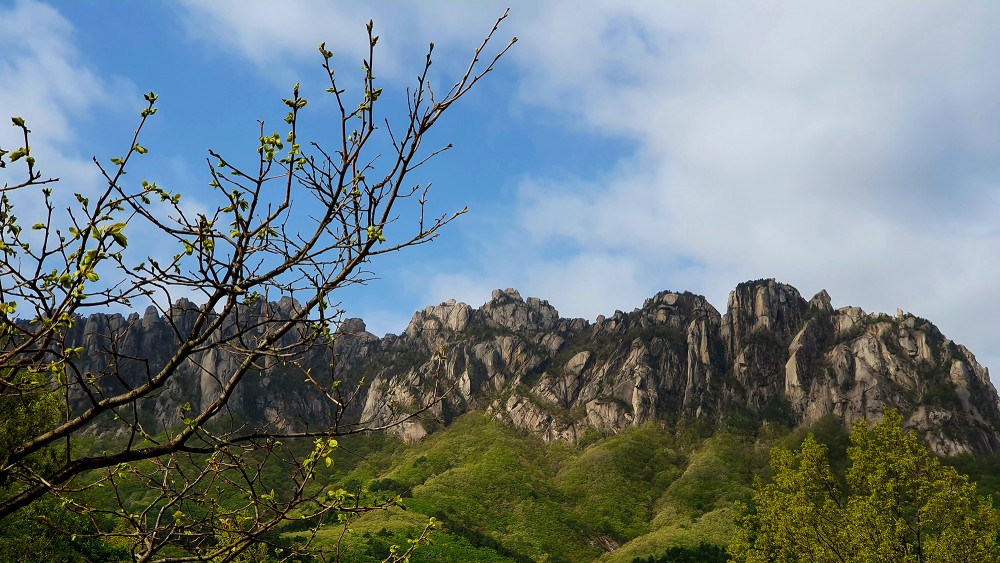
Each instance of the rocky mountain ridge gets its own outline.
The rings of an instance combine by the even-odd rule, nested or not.
[[[546,300],[522,297],[513,289],[499,290],[479,309],[452,300],[416,312],[404,333],[379,338],[367,332],[361,319],[347,319],[329,344],[307,352],[295,366],[273,362],[248,379],[229,407],[236,417],[258,425],[300,429],[322,426],[341,414],[345,422],[393,426],[407,440],[417,440],[466,411],[477,409],[551,440],[579,440],[589,433],[606,433],[653,420],[743,427],[766,423],[805,424],[833,414],[849,422],[862,418],[879,419],[884,406],[897,408],[937,454],[1000,452],[1000,400],[987,372],[968,349],[945,338],[931,322],[898,310],[896,316],[869,314],[856,307],[833,308],[825,290],[806,301],[795,288],[769,279],[742,283],[730,294],[726,314],[720,314],[704,297],[685,292],[660,292],[631,313],[618,312],[594,321],[562,318]],[[164,317],[149,309],[144,316],[94,315],[77,325],[67,340],[87,350],[80,369],[96,374],[108,371],[102,352],[111,340],[135,360],[133,377],[141,377],[144,366],[163,362],[178,344],[175,327],[197,307],[181,300]],[[178,423],[178,405],[188,401],[196,408],[215,397],[234,359],[223,349],[207,349],[186,365],[163,391],[142,408],[150,421],[164,427]],[[358,391],[339,413],[315,387],[301,383],[303,366]],[[287,298],[276,303],[252,305],[245,315],[285,315],[298,304]],[[405,419],[446,388],[446,398],[416,418]]]

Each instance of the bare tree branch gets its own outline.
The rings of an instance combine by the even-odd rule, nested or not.
[[[335,128],[341,135],[332,148],[299,140],[299,123],[308,104],[297,83],[285,100],[287,132],[269,134],[261,121],[256,161],[247,167],[209,150],[208,175],[218,205],[203,213],[192,213],[181,205],[182,194],[143,180],[137,187],[124,175],[131,162],[149,152],[140,142],[147,122],[156,112],[157,95],[149,92],[139,123],[121,157],[94,161],[104,182],[97,194],[74,194],[74,202],[64,210],[38,169],[28,144],[30,131],[20,117],[12,120],[23,132],[24,147],[0,153],[0,168],[22,161],[27,178],[0,187],[0,405],[13,414],[0,424],[0,519],[45,497],[57,497],[75,512],[118,522],[110,536],[124,542],[136,561],[229,561],[264,544],[264,536],[289,519],[318,522],[333,514],[349,521],[351,515],[395,506],[400,499],[320,487],[313,478],[338,447],[336,436],[383,430],[413,420],[434,408],[455,385],[437,381],[428,401],[407,412],[367,420],[355,417],[368,390],[336,362],[334,348],[342,312],[335,300],[337,290],[371,280],[371,258],[428,242],[466,210],[429,218],[425,214],[429,186],[412,185],[411,173],[452,146],[426,151],[422,141],[445,111],[491,71],[517,38],[480,61],[507,13],[502,14],[475,52],[463,74],[441,98],[429,86],[432,43],[414,87],[406,90],[408,111],[396,129],[392,117],[379,111],[383,92],[374,74],[376,37],[371,21],[367,26],[369,45],[357,93],[341,86],[335,77],[332,53],[318,46],[336,105]],[[282,429],[241,420],[232,403],[247,381],[278,368],[295,375],[328,405],[330,416],[323,424]],[[84,316],[99,307],[131,307],[133,301],[148,301],[174,347],[159,360],[137,353],[130,339],[142,325],[138,317],[91,329]],[[199,373],[214,393],[186,401],[171,413],[150,410],[183,381],[183,373]],[[28,228],[14,215],[11,193],[41,199],[46,215]],[[136,246],[132,233],[155,231],[175,254],[160,257]],[[102,486],[113,492],[111,504],[94,504],[80,494]],[[277,495],[265,476],[269,467],[280,467],[288,485]],[[84,446],[82,436],[118,435],[106,449]],[[409,549],[392,556],[404,560],[434,527],[431,522]],[[141,507],[125,491],[137,485],[147,492]],[[201,295],[201,305],[171,298],[178,292]],[[221,502],[213,491],[237,491],[240,501]],[[283,440],[299,444],[313,439],[311,451],[282,447]],[[226,357],[224,372],[205,357]],[[312,369],[321,359],[331,366],[327,374]],[[436,366],[447,360],[441,350]]]

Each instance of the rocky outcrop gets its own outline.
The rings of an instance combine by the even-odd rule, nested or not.
[[[375,338],[358,319],[344,321],[334,340],[305,354],[295,365],[266,361],[230,403],[230,410],[251,423],[301,429],[338,421],[392,427],[408,440],[417,440],[464,411],[478,409],[551,440],[576,440],[589,428],[608,433],[652,420],[733,426],[773,423],[796,425],[835,415],[847,424],[862,418],[879,419],[884,407],[898,408],[937,453],[1000,452],[1000,400],[986,372],[969,350],[945,338],[931,322],[900,311],[895,315],[869,314],[856,307],[833,308],[830,296],[823,290],[807,301],[792,287],[771,279],[741,283],[730,295],[724,316],[702,297],[691,293],[661,292],[630,313],[620,311],[592,322],[562,318],[546,300],[523,298],[513,289],[499,290],[479,309],[452,300],[417,311],[403,334]],[[83,370],[100,374],[109,345],[137,360],[118,370],[126,376],[104,384],[125,388],[165,363],[183,339],[196,305],[181,300],[162,316],[154,309],[141,316],[95,315],[78,324],[73,336],[87,350]],[[162,427],[177,423],[180,403],[203,404],[217,396],[239,357],[224,346],[205,348],[146,408],[148,417]],[[356,391],[349,408],[338,410],[313,386],[302,384],[301,369],[309,369]],[[269,315],[287,318],[299,304],[285,298],[273,304],[258,303],[241,311],[244,320]],[[226,330],[212,337],[225,345]],[[285,344],[295,345],[295,334]]]

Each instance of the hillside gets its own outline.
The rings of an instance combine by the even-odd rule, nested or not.
[[[947,339],[930,321],[900,311],[894,316],[867,313],[853,306],[834,309],[825,290],[807,301],[793,288],[769,279],[737,285],[722,315],[701,295],[664,291],[646,300],[641,308],[589,321],[563,318],[545,301],[500,289],[479,309],[451,301],[416,312],[404,333],[380,338],[367,332],[361,319],[346,319],[322,346],[303,347],[295,330],[283,337],[288,356],[266,356],[242,382],[213,427],[243,432],[349,432],[366,428],[389,428],[389,432],[347,434],[313,487],[351,492],[366,503],[402,497],[402,508],[368,512],[352,520],[348,531],[332,520],[294,518],[266,534],[273,547],[309,544],[341,552],[350,561],[382,561],[391,546],[417,536],[432,516],[443,525],[413,561],[631,561],[677,549],[717,548],[727,543],[734,529],[734,502],[749,500],[754,476],[768,476],[768,452],[773,445],[796,446],[809,431],[829,445],[835,470],[845,468],[846,428],[858,418],[879,419],[885,407],[897,408],[930,448],[982,483],[981,492],[995,495],[1000,423],[1000,401],[987,373],[968,349]],[[200,308],[182,299],[161,315],[151,308],[142,315],[92,315],[73,324],[66,345],[82,349],[72,366],[95,388],[109,394],[134,387],[171,360]],[[152,441],[178,427],[185,411],[202,409],[216,398],[249,344],[299,307],[286,297],[276,303],[249,302],[215,334],[134,412]],[[126,418],[96,418],[77,444],[84,452],[132,440]],[[142,482],[125,480],[117,488],[125,507],[143,507],[149,490]],[[292,494],[277,468],[267,466],[260,485],[282,496]],[[291,458],[308,456],[313,442],[307,437],[283,445]],[[239,490],[217,490],[209,496],[225,506],[238,504]],[[82,394],[69,402],[82,410],[88,401]]]
[[[733,529],[731,502],[749,498],[752,474],[766,464],[767,449],[756,447],[746,438],[723,432],[705,439],[692,432],[677,432],[652,422],[579,447],[561,441],[546,443],[538,436],[472,412],[416,445],[398,444],[356,461],[347,453],[341,461],[351,469],[338,475],[339,484],[347,488],[364,485],[374,493],[401,493],[407,511],[373,512],[354,522],[344,542],[348,561],[379,561],[390,543],[405,543],[405,538],[414,537],[430,515],[444,523],[433,544],[418,551],[414,561],[630,561],[635,557],[653,554],[675,545],[690,546],[703,542],[725,545]],[[335,526],[321,531],[317,541],[329,547],[339,540],[341,530]]]
[[[430,516],[444,524],[433,536],[433,543],[418,550],[412,561],[557,562],[628,562],[665,553],[670,548],[694,549],[700,544],[726,546],[734,530],[734,501],[750,501],[754,476],[767,477],[770,447],[798,448],[807,432],[829,447],[833,469],[841,476],[846,468],[848,437],[839,420],[831,415],[796,431],[775,425],[756,436],[724,431],[707,434],[703,428],[678,428],[653,422],[577,445],[564,441],[545,442],[541,437],[479,413],[469,413],[414,445],[392,440],[355,455],[350,444],[338,456],[330,483],[352,490],[363,488],[372,496],[401,494],[405,509],[368,513],[351,522],[348,534],[341,536],[343,528],[334,524],[319,531],[315,545],[331,549],[339,542],[346,561],[381,562],[391,544],[405,545],[406,539],[416,537]],[[948,460],[983,485],[979,491],[997,498],[996,473],[997,457],[966,457]],[[285,531],[284,540],[306,540],[305,532]]]

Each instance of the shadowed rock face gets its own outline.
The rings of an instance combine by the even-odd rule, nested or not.
[[[376,338],[359,319],[345,320],[334,342],[304,354],[298,367],[266,361],[229,405],[235,418],[260,426],[301,429],[330,426],[336,410],[316,389],[304,384],[300,368],[343,380],[343,389],[356,388],[363,377],[366,383],[343,415],[347,423],[390,424],[417,410],[440,390],[450,388],[447,398],[420,417],[396,427],[406,439],[416,440],[465,411],[478,409],[550,439],[576,440],[590,427],[606,433],[656,419],[714,425],[755,424],[766,421],[802,424],[833,414],[846,422],[880,419],[883,407],[897,407],[937,454],[1000,452],[1000,401],[985,369],[966,348],[946,339],[931,322],[898,311],[896,316],[868,314],[856,307],[833,308],[825,290],[807,301],[793,287],[769,279],[741,283],[730,295],[724,316],[702,297],[689,293],[661,292],[630,313],[617,312],[594,322],[561,318],[548,301],[522,297],[513,289],[495,291],[490,301],[477,309],[453,300],[416,312],[403,334]],[[101,380],[110,388],[143,378],[147,362],[151,369],[163,364],[177,348],[186,320],[196,305],[180,300],[164,318],[153,309],[142,316],[94,315],[77,325],[69,340],[87,351],[80,368],[98,374],[107,369],[106,351],[111,343],[135,361],[122,367],[124,381]],[[147,420],[160,427],[178,423],[179,406],[188,401],[195,407],[211,402],[238,360],[230,351],[208,349],[183,367],[169,386],[142,407]],[[287,317],[298,304],[288,299],[246,308],[245,318],[266,314]]]

